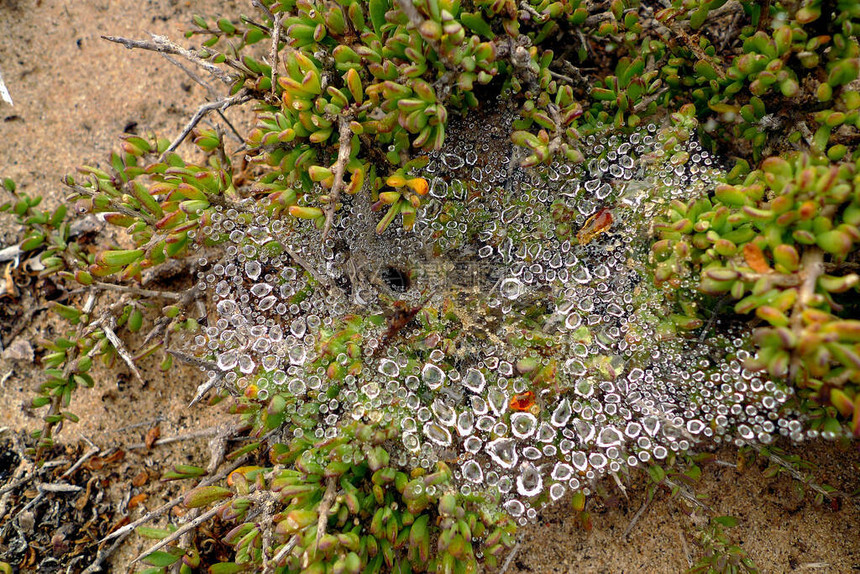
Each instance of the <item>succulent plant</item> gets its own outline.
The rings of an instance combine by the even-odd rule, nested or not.
[[[853,415],[852,432],[860,433],[857,398],[860,357],[856,330],[860,324],[854,317],[855,308],[848,293],[855,292],[860,279],[856,273],[828,273],[828,267],[836,268],[855,252],[860,236],[857,230],[858,199],[855,184],[856,164],[833,165],[825,158],[799,154],[786,159],[770,157],[735,185],[718,184],[713,197],[674,203],[667,222],[657,225],[661,238],[651,249],[657,265],[654,276],[659,282],[678,283],[694,269],[698,276],[697,291],[716,298],[723,295],[735,298],[734,313],[753,313],[769,325],[758,329],[753,337],[759,353],[747,363],[747,368],[766,371],[771,377],[789,379],[797,388],[810,390],[819,403],[833,405],[845,418]],[[824,419],[823,425],[833,427],[836,421]]]
[[[176,464],[163,478],[202,481],[183,498],[194,519],[178,529],[142,527],[141,534],[160,540],[143,558],[153,572],[210,567],[190,532],[202,520],[218,516],[233,556],[209,571],[476,571],[479,561],[495,567],[513,545],[515,528],[569,493],[582,524],[587,524],[586,497],[601,490],[599,480],[645,469],[655,483],[668,484],[665,468],[713,444],[763,445],[780,436],[802,438],[860,435],[860,343],[855,272],[860,222],[857,152],[857,10],[851,2],[823,3],[678,1],[656,12],[651,3],[615,0],[603,11],[577,1],[265,0],[256,17],[196,19],[188,38],[203,38],[203,49],[179,52],[229,86],[229,97],[200,111],[187,131],[203,160],[184,160],[175,141],[127,134],[105,170],[86,166],[65,179],[74,208],[41,213],[38,200],[19,194],[5,206],[26,229],[20,249],[39,252],[44,270],[87,288],[85,299],[54,306],[72,328],[44,345],[46,376],[32,405],[48,408],[37,446],[41,455],[50,448],[77,386],[93,386],[92,361],[127,364],[158,351],[166,371],[177,356],[207,372],[196,398],[225,403],[250,442],[226,457],[235,463],[220,483],[198,467]],[[251,101],[255,118],[239,150],[232,153],[219,130],[197,125],[204,111]],[[85,249],[70,237],[69,212],[97,215],[126,233],[126,242]],[[183,292],[149,290],[137,285],[171,260],[183,265],[194,286]],[[698,566],[752,567],[714,525],[704,542],[722,553],[706,555]],[[741,24],[719,39],[712,24],[734,9]],[[131,354],[116,331],[147,332],[144,346]],[[731,316],[719,311],[730,297],[736,301]],[[118,296],[96,310],[97,297]]]

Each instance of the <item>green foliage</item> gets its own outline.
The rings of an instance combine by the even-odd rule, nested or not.
[[[671,50],[671,57],[661,71],[669,87],[689,91],[701,114],[710,116],[725,127],[710,134],[719,137],[743,138],[751,144],[754,159],[759,160],[765,151],[774,148],[773,136],[780,135],[795,143],[804,137],[813,150],[841,159],[845,149],[835,132],[840,125],[858,128],[857,91],[848,87],[858,76],[857,58],[860,50],[857,39],[860,14],[855,3],[844,1],[826,7],[834,13],[821,16],[826,3],[818,1],[800,3],[778,2],[764,4],[742,0],[742,23],[737,42],[741,44],[741,52],[726,58],[704,33],[698,41],[685,33],[680,36],[684,41]],[[671,27],[688,26],[695,31],[704,30],[722,20],[712,14],[724,6],[725,2],[674,0],[672,7],[659,12],[657,17]],[[796,117],[788,122],[787,113]]]
[[[639,0],[614,0],[601,12],[580,1],[448,0],[263,0],[258,18],[195,18],[187,37],[204,39],[196,58],[225,68],[233,103],[253,101],[255,120],[244,141],[245,165],[234,165],[217,130],[197,127],[190,137],[204,160],[189,162],[167,140],[126,134],[105,169],[86,166],[65,179],[73,203],[48,212],[5,180],[11,200],[0,206],[24,227],[20,250],[39,254],[43,276],[54,275],[91,289],[85,303],[55,304],[54,309],[71,327],[43,345],[45,376],[32,405],[48,409],[38,445],[44,452],[63,422],[77,420],[67,409],[76,388],[96,384],[89,372],[94,361],[129,363],[159,351],[163,370],[172,366],[168,337],[199,330],[191,308],[196,289],[168,295],[127,287],[171,261],[187,263],[195,249],[218,248],[228,237],[215,222],[227,212],[250,227],[260,206],[286,234],[303,232],[306,219],[327,234],[348,196],[368,196],[371,212],[384,212],[375,229],[381,236],[397,218],[409,232],[430,190],[421,170],[429,164],[425,153],[442,149],[452,119],[480,113],[502,101],[517,110],[511,137],[524,167],[583,162],[590,136],[611,130],[626,133],[650,119],[662,123],[651,132],[658,144],[643,164],[666,162],[681,171],[690,158],[682,144],[699,134],[708,148],[736,159],[728,178],[705,196],[673,201],[657,214],[647,273],[674,301],[670,312],[653,320],[666,340],[682,339],[705,324],[702,309],[731,297],[734,314],[761,324],[749,338],[746,369],[762,371],[799,394],[818,429],[835,435],[843,426],[860,436],[860,322],[857,318],[857,245],[860,241],[860,94],[857,90],[860,10],[853,1],[775,2],[678,0],[656,13]],[[231,472],[225,484],[204,484],[186,492],[186,508],[212,507],[229,530],[221,538],[235,552],[230,562],[212,565],[209,572],[255,571],[275,563],[284,572],[476,572],[479,560],[496,567],[513,544],[514,523],[495,499],[456,489],[448,463],[406,474],[390,454],[403,431],[390,421],[342,426],[333,437],[313,436],[316,420],[336,398],[346,377],[360,377],[369,353],[364,333],[386,322],[385,316],[356,316],[322,329],[312,366],[332,383],[324,392],[292,393],[262,376],[225,402],[254,442],[228,455],[229,460],[267,453]],[[540,357],[555,342],[536,320],[545,310],[536,304],[524,312],[524,328],[508,337],[523,354],[514,366],[531,389],[560,394],[557,363]],[[700,536],[704,554],[693,572],[755,572],[753,563],[723,532],[733,521],[718,517]],[[563,201],[553,205],[550,233],[583,247],[616,224],[609,208],[625,198],[611,197],[581,225]],[[207,565],[194,543],[179,548],[170,529],[148,529],[140,534],[170,543],[143,558],[153,572],[192,572]],[[448,336],[463,321],[452,305],[409,317],[416,351],[453,344]],[[71,238],[69,212],[98,214],[127,235],[127,242],[86,248]],[[699,479],[699,467],[692,463],[678,471],[671,460],[647,468],[652,482],[679,491]],[[145,334],[145,345],[131,357],[115,338],[116,329]],[[103,313],[94,313],[96,294],[106,290],[122,290],[124,299]],[[164,474],[163,480],[197,479],[205,469],[178,464]],[[590,527],[585,491],[577,490],[572,507],[581,526]],[[591,365],[607,380],[615,378],[612,358],[600,356]],[[265,253],[283,248],[277,241],[255,236],[253,248]],[[458,248],[469,244],[472,232],[453,229],[448,238]],[[449,201],[443,208],[448,222],[461,207]],[[146,298],[169,299],[155,314]],[[299,306],[309,293],[299,291],[286,302]],[[643,286],[634,305],[653,293]],[[613,150],[602,149],[593,160],[603,161]],[[592,338],[585,326],[571,336]],[[310,286],[321,280],[305,269]],[[213,402],[227,398],[224,387]]]
[[[819,403],[832,405],[844,418],[855,414],[852,424],[854,434],[859,432],[857,412],[860,408],[860,340],[856,334],[860,323],[851,317],[856,311],[849,295],[856,292],[860,279],[856,273],[827,272],[825,257],[836,267],[854,252],[860,239],[860,189],[857,185],[857,165],[849,162],[833,166],[826,158],[795,154],[784,159],[771,156],[736,185],[718,184],[713,196],[672,204],[667,219],[655,226],[660,238],[652,247],[656,281],[680,288],[686,277],[694,277],[697,292],[713,297],[728,296],[735,300],[734,312],[742,315],[753,313],[770,326],[759,328],[753,337],[759,353],[747,362],[747,369],[766,371],[772,378],[789,380],[798,388],[813,394]],[[824,414],[823,427],[832,429],[834,413]]]
[[[236,550],[235,562],[245,567],[262,564],[261,532],[256,522],[243,522],[244,517],[254,515],[256,493],[265,492],[285,506],[272,518],[274,533],[272,551],[290,571],[301,569],[322,570],[326,564],[344,572],[376,571],[437,571],[470,572],[478,568],[472,539],[482,540],[485,564],[496,565],[504,552],[513,545],[513,524],[510,519],[486,506],[486,501],[453,491],[450,486],[451,472],[444,463],[439,463],[435,472],[407,475],[389,465],[389,456],[383,444],[398,434],[395,430],[356,425],[335,438],[316,441],[300,438],[287,445],[274,445],[268,456],[277,468],[246,467],[233,472],[230,481],[237,495],[218,509],[221,517],[237,524],[224,540]],[[210,498],[207,491],[195,495],[193,490],[185,500],[197,506],[198,498]],[[284,470],[284,465],[292,466],[295,470]]]
[[[753,562],[741,547],[732,543],[724,529],[735,527],[739,521],[732,516],[721,516],[711,519],[709,526],[700,531],[697,543],[703,550],[703,555],[688,572],[692,574],[707,573],[734,573],[743,572],[751,574],[756,574],[758,570]]]

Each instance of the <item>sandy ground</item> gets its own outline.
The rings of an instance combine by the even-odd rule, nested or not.
[[[117,144],[116,135],[127,129],[173,137],[207,93],[174,66],[154,54],[127,50],[100,39],[102,33],[143,39],[151,31],[186,43],[182,35],[192,13],[233,15],[254,10],[243,2],[152,0],[79,2],[52,0],[0,0],[0,68],[16,106],[0,105],[0,177],[12,177],[26,194],[45,196],[46,205],[55,206],[65,195],[59,178],[82,164],[103,165]],[[796,481],[783,474],[775,478],[762,477],[763,464],[753,464],[741,471],[731,466],[709,464],[696,488],[709,508],[689,512],[686,505],[661,490],[624,536],[646,496],[642,476],[631,477],[625,495],[611,488],[606,502],[590,502],[593,530],[582,530],[565,503],[543,513],[541,522],[523,529],[519,548],[507,572],[592,572],[597,573],[682,572],[699,553],[692,534],[707,516],[733,515],[741,524],[728,533],[768,573],[799,571],[846,573],[860,571],[860,509],[855,497],[836,504],[814,505],[811,494],[798,494]],[[146,508],[177,494],[178,486],[163,486],[154,480],[169,462],[206,464],[206,440],[187,441],[149,451],[129,448],[157,423],[163,436],[173,436],[211,427],[219,422],[218,409],[186,408],[198,381],[193,370],[173,371],[166,381],[152,361],[141,364],[144,382],[102,371],[95,389],[78,392],[71,409],[82,417],[82,423],[65,428],[58,441],[70,447],[88,439],[104,450],[121,447],[127,456],[115,465],[105,492],[119,501],[128,494],[147,494]],[[41,377],[31,358],[0,361],[0,427],[22,432],[39,428],[40,418],[23,406]],[[813,444],[787,446],[815,464],[814,479],[851,494],[860,491],[860,456],[856,445]],[[20,334],[18,344],[54,335],[61,325],[42,312]],[[142,545],[133,539],[116,555],[110,570],[121,572]],[[0,249],[20,239],[11,219],[0,217]],[[18,300],[0,299],[11,317],[32,303],[24,286]],[[726,448],[715,453],[725,463],[736,463],[737,451]],[[130,482],[143,471],[148,478],[140,487]]]

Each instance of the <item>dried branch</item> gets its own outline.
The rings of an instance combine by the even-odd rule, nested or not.
[[[139,526],[157,518],[169,512],[172,508],[181,503],[184,499],[184,495],[172,499],[156,509],[148,512],[140,518],[124,526],[105,536],[100,542],[100,544],[113,539],[126,535],[131,532]],[[233,461],[233,463],[220,472],[208,478],[201,481],[197,486],[208,486],[220,481],[236,469],[245,464],[251,459],[250,454],[246,454]]]
[[[808,247],[802,254],[800,265],[802,280],[798,289],[798,295],[791,313],[790,328],[798,337],[803,331],[803,311],[809,307],[814,296],[818,280],[824,272],[824,255],[822,250],[816,247]],[[798,375],[804,359],[794,350],[790,361],[789,380],[794,381]],[[833,213],[824,213],[824,217],[829,217]]]
[[[178,136],[165,151],[161,158],[166,154],[175,150],[182,142],[192,130],[208,112],[215,110],[222,112],[231,106],[243,103],[253,98],[248,89],[243,89],[234,95],[214,102],[209,102],[200,106]]]
[[[271,76],[271,89],[273,94],[275,93],[277,82],[277,70],[279,63],[278,52],[279,54],[278,45],[279,47],[281,28],[282,28],[281,23],[284,14],[280,12],[277,16],[273,16],[272,44],[270,54]]]
[[[816,483],[811,481],[809,476],[805,475],[791,464],[791,463],[773,452],[768,451],[767,458],[773,463],[785,468],[792,477],[799,482],[807,485],[817,493],[829,500],[844,497],[843,493],[837,490],[829,491]],[[746,443],[760,455],[764,455],[762,446],[752,443]]]
[[[264,3],[259,0],[252,0],[252,5],[259,9],[268,18],[273,21],[275,20],[275,16],[268,7]]]
[[[216,427],[209,428],[180,435],[169,437],[159,439],[152,443],[152,446],[162,446],[167,444],[200,438],[209,438],[217,435],[223,432],[223,430]],[[146,448],[147,446],[145,442],[139,442],[127,446],[126,449],[131,450]]]
[[[205,89],[211,98],[217,97],[219,95],[215,88],[198,75],[190,68],[177,59],[166,53],[161,53],[161,56],[169,62],[183,71],[193,81]]]
[[[174,300],[181,300],[181,295],[177,293],[153,290],[123,285],[107,283],[106,282],[94,281],[93,286],[104,290],[137,295],[144,297],[160,298]]]
[[[708,506],[696,497],[686,488],[682,485],[673,481],[673,480],[666,476],[662,482],[671,489],[678,493],[679,496],[694,505],[707,510],[710,510]]]
[[[635,525],[650,505],[654,498],[650,491],[648,496],[634,515],[625,530],[623,534],[623,538],[627,539],[630,533],[633,529]]]
[[[339,143],[338,156],[334,168],[334,179],[328,201],[325,207],[325,222],[322,237],[324,242],[327,239],[332,226],[337,203],[339,199],[343,185],[343,177],[346,165],[349,160],[351,152],[351,144],[352,132],[350,128],[349,123],[344,116],[339,116]]]
[[[193,517],[191,520],[146,551],[137,556],[131,563],[133,564],[145,556],[162,548],[176,540],[182,538],[182,545],[187,545],[190,541],[188,536],[195,527],[213,517],[220,509],[222,505],[219,504],[206,512]],[[236,427],[224,425],[210,443],[212,450],[212,457],[207,471],[212,472],[220,465],[224,454],[227,436],[236,431]],[[268,491],[255,491],[256,486],[252,486],[249,496],[253,502],[266,504],[272,501],[273,494]],[[196,513],[201,510],[196,508],[192,511]]]
[[[164,36],[152,35],[152,41],[135,40],[122,37],[110,36],[101,36],[103,39],[120,44],[129,49],[142,49],[162,53],[178,55],[186,59],[205,70],[214,77],[223,82],[229,85],[233,84],[237,78],[229,74],[215,65],[201,57],[197,51],[184,48],[172,42]]]
[[[0,262],[18,259],[25,252],[20,249],[18,245],[13,245],[5,248],[0,249]]]
[[[81,573],[84,574],[94,574],[94,573],[103,571],[102,565],[109,557],[115,553],[127,536],[131,535],[131,531],[127,531],[120,537],[115,540],[108,548],[100,547],[93,562]]]
[[[165,420],[164,416],[158,416],[153,419],[144,421],[137,423],[132,424],[122,427],[114,429],[110,429],[106,431],[106,434],[121,432],[145,426],[148,427],[152,426]]]
[[[168,536],[162,539],[157,543],[143,552],[132,560],[129,565],[134,564],[146,556],[163,548],[181,537],[185,533],[193,529],[200,524],[215,516],[220,509],[220,505],[205,512],[179,528]]]
[[[19,514],[24,512],[38,505],[45,497],[45,493],[66,493],[79,492],[84,489],[79,486],[73,485],[66,483],[49,483],[47,484],[40,484],[36,485],[38,493],[32,500],[19,511]]]
[[[224,373],[221,373],[212,378],[209,378],[199,385],[192,400],[188,406],[192,407],[204,397],[209,390],[218,386],[221,381],[224,377]]]
[[[143,385],[144,381],[131,356],[128,352],[123,342],[112,329],[115,324],[115,319],[111,318],[107,323],[101,326],[108,340],[116,350],[118,354],[130,369],[137,380]]]
[[[637,104],[633,107],[633,112],[638,114],[645,110],[650,104],[660,98],[664,94],[668,91],[668,87],[664,87],[659,90],[653,94],[643,99]]]
[[[499,574],[505,574],[512,564],[514,559],[520,548],[520,543],[516,542],[514,546],[508,555],[500,570],[499,569]]]
[[[316,271],[310,263],[289,247],[285,247],[285,252],[316,281],[328,289],[330,293],[332,293],[338,296],[343,296],[343,292],[329,277],[322,275]]]
[[[189,404],[189,407],[193,406],[202,399],[209,390],[217,386],[224,377],[224,372],[221,371],[214,362],[204,360],[174,349],[167,349],[168,353],[175,357],[180,361],[184,363],[198,368],[202,368],[216,373],[214,377],[208,378],[202,383],[198,385],[197,390],[193,399]]]
[[[272,559],[269,563],[270,567],[272,565],[277,566],[280,561],[288,554],[290,553],[300,540],[298,535],[294,535],[278,552]]]
[[[326,482],[326,490],[322,500],[318,507],[318,516],[317,529],[315,543],[315,548],[318,549],[320,541],[325,534],[327,522],[329,516],[329,512],[334,501],[337,492],[336,488],[337,484],[334,477],[329,477]]]
[[[100,448],[94,445],[92,445],[90,449],[83,455],[67,470],[61,475],[60,479],[66,479],[73,475],[77,470],[86,460],[102,451]]]

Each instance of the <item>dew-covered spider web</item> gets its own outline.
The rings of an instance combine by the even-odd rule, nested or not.
[[[209,374],[236,392],[249,392],[261,400],[278,391],[299,399],[288,407],[296,420],[287,430],[291,435],[331,438],[352,421],[394,425],[402,431],[399,444],[392,447],[392,462],[408,470],[448,462],[461,491],[499,494],[507,511],[522,522],[535,517],[540,506],[573,490],[587,489],[600,477],[722,442],[769,442],[779,434],[801,440],[808,432],[785,406],[788,390],[743,368],[745,334],[714,317],[702,330],[689,333],[674,327],[671,291],[656,287],[648,271],[650,225],[667,203],[708,195],[722,175],[720,165],[693,140],[669,145],[666,132],[653,125],[631,133],[590,136],[581,141],[586,162],[522,169],[503,124],[489,129],[468,118],[458,125],[442,151],[431,154],[427,166],[411,175],[425,178],[429,185],[413,231],[406,232],[395,221],[381,236],[374,230],[382,214],[371,211],[366,192],[346,198],[327,241],[310,222],[237,209],[219,211],[207,232],[227,236],[225,256],[199,275],[199,283],[212,296],[209,324],[193,342],[196,354],[218,364]],[[690,277],[679,288],[694,288]]]

